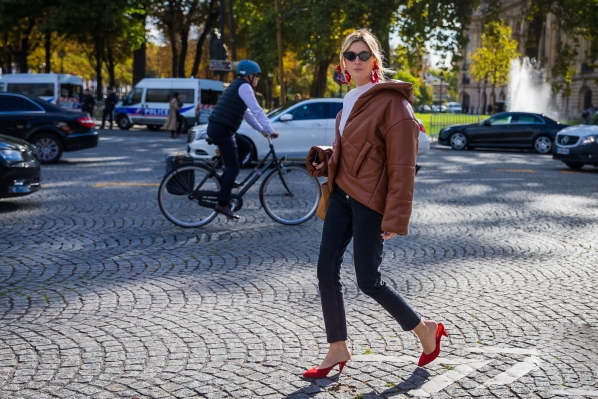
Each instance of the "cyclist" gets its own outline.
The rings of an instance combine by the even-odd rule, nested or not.
[[[225,168],[218,197],[218,204],[214,207],[215,211],[231,218],[239,218],[231,210],[229,204],[230,196],[235,184],[235,180],[240,170],[240,160],[244,160],[251,150],[251,143],[244,137],[236,133],[243,120],[249,123],[252,128],[262,133],[266,137],[277,138],[278,134],[273,128],[264,112],[258,103],[253,90],[257,85],[261,71],[259,66],[256,62],[249,60],[243,60],[238,63],[236,70],[237,78],[229,85],[220,98],[208,119],[208,125],[207,134],[219,148]]]

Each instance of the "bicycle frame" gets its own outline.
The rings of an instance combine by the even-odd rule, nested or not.
[[[279,159],[276,154],[271,137],[268,137],[270,151],[268,153],[264,158],[240,184],[242,190],[235,195],[241,198],[249,190],[272,165],[276,165],[277,171],[281,171],[282,167]],[[200,187],[210,178],[217,174],[216,172],[222,163],[222,158],[219,158],[210,170],[210,173],[199,183],[198,187]],[[283,178],[282,180],[284,187],[291,196],[293,195]]]

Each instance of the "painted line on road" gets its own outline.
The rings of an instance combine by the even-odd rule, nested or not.
[[[571,389],[570,389],[566,390],[553,390],[548,392],[551,394],[557,395],[574,396],[598,396],[598,391],[594,390]]]
[[[470,352],[479,353],[496,353],[513,354],[517,354],[536,355],[537,351],[534,349],[512,348],[507,348],[487,346],[482,346],[478,347],[474,347],[464,348]]]
[[[434,178],[424,179],[420,178],[416,178],[415,182],[434,182],[432,183],[441,182],[451,182],[449,181],[458,182],[463,182],[472,181],[476,182],[485,181],[521,181],[526,179],[520,178],[498,178],[466,179],[450,179]]]
[[[490,380],[484,383],[485,386],[496,385],[507,385],[512,383],[537,368],[537,366],[540,361],[538,357],[534,356],[530,356],[522,361],[517,363],[503,372],[497,375]]]
[[[499,170],[495,170],[495,172],[518,173],[536,173],[536,170],[524,169],[519,170],[517,169],[497,169]]]
[[[418,358],[406,355],[398,356],[376,355],[355,355],[351,357],[351,361],[360,362],[380,362],[403,363],[418,363]],[[483,361],[483,359],[452,358],[445,358],[439,357],[430,364],[458,365],[472,363]]]
[[[432,394],[439,392],[459,380],[465,377],[490,363],[493,360],[486,360],[488,361],[474,362],[456,366],[455,368],[435,377],[423,385],[418,390],[409,391],[409,395],[420,397],[428,397]]]
[[[106,182],[102,183],[97,183],[92,186],[96,188],[107,187],[157,187],[161,184],[157,183],[151,183],[131,182]]]

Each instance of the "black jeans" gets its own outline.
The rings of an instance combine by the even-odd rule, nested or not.
[[[382,215],[353,199],[335,185],[325,217],[317,269],[319,288],[328,343],[347,340],[346,318],[340,276],[341,267],[346,249],[352,238],[356,278],[359,289],[379,303],[398,323],[406,332],[414,329],[421,321],[419,316],[394,289],[383,280],[379,269],[382,259],[384,241],[381,236]]]
[[[223,162],[224,162],[225,170],[221,183],[221,188],[218,197],[219,202],[228,204],[235,180],[239,173],[241,164],[239,160],[244,160],[251,151],[251,142],[244,137],[239,135],[226,126],[210,122],[207,130],[207,134],[219,148]]]
[[[112,129],[113,119],[113,109],[110,109],[104,108],[102,114],[102,123],[101,128],[104,128],[105,122],[108,115],[110,122],[110,129]]]

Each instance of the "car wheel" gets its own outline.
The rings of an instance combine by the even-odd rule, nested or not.
[[[251,142],[251,148],[249,153],[245,159],[240,161],[242,169],[243,168],[247,168],[251,167],[253,163],[257,158],[255,146]]]
[[[547,136],[539,136],[534,142],[534,148],[538,153],[543,154],[548,154],[552,152],[553,144],[552,140]]]
[[[131,127],[132,126],[127,116],[125,115],[119,115],[117,118],[117,123],[120,129],[123,130],[129,130]]]
[[[43,164],[48,164],[57,162],[60,159],[63,152],[63,145],[60,139],[57,135],[50,133],[43,133],[36,136],[35,137],[32,142],[36,147],[36,149],[39,161]]]
[[[462,150],[466,148],[468,144],[468,140],[467,136],[463,133],[459,132],[456,132],[451,135],[449,139],[450,145],[454,150]]]
[[[566,166],[572,169],[576,170],[580,170],[584,165],[583,163],[571,162],[564,162]]]
[[[161,126],[159,125],[147,125],[148,130],[153,131],[157,131],[159,130]]]

